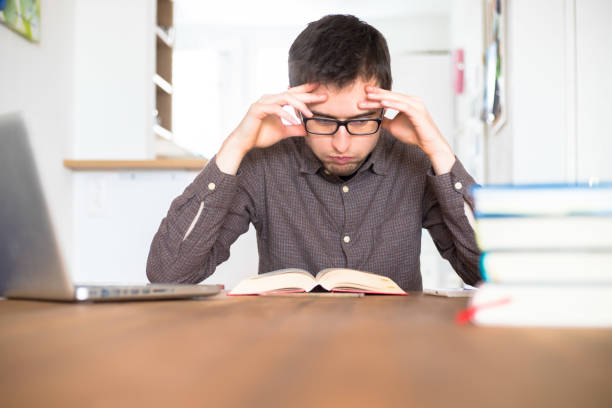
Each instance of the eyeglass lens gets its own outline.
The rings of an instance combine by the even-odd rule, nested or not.
[[[309,132],[321,134],[333,134],[337,131],[340,124],[336,121],[332,119],[315,118],[307,120],[306,124],[306,130]],[[379,123],[377,119],[358,119],[354,120],[350,120],[346,125],[348,131],[352,134],[362,135],[375,133],[378,129]]]

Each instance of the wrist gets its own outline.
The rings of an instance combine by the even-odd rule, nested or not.
[[[224,141],[222,147],[223,148],[241,156],[242,157],[246,155],[254,146],[247,138],[243,137],[241,133],[238,132],[238,130],[234,130]]]
[[[225,174],[234,175],[236,174],[242,160],[246,154],[250,149],[247,147],[232,133],[223,143],[219,151],[216,156],[216,163],[218,168]]]
[[[454,164],[455,164],[456,158],[449,146],[448,149],[441,150],[430,153],[427,154],[432,164],[432,166],[436,175],[440,175],[444,174],[449,173]]]

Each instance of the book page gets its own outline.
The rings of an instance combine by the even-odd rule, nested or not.
[[[337,268],[329,268],[319,272],[316,277],[317,282],[323,287],[328,290],[352,290],[368,292],[392,294],[406,294],[391,278],[371,273],[351,269]]]
[[[305,270],[297,268],[285,268],[287,269],[282,269],[274,271],[263,273],[249,279],[254,280],[258,280],[264,278],[264,279],[270,277],[278,275],[299,274],[304,275],[309,278],[314,280],[315,279],[312,274]]]
[[[234,289],[229,292],[230,295],[238,295],[255,294],[273,291],[303,291],[307,292],[316,286],[315,278],[308,272],[301,269],[289,268],[281,270],[269,272],[241,281]]]

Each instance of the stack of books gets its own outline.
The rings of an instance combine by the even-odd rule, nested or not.
[[[483,253],[481,260],[481,272],[485,281],[471,300],[467,318],[477,324],[513,326],[598,327],[612,327],[612,184],[594,186],[582,185],[537,185],[477,187],[473,190],[476,206],[476,235],[478,244]]]

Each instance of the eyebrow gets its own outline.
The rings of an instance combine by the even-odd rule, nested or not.
[[[365,117],[377,114],[378,112],[375,110],[352,116],[347,118],[348,120],[352,119],[356,119]],[[335,117],[325,114],[311,110],[314,116],[315,116],[332,119],[336,119]]]

